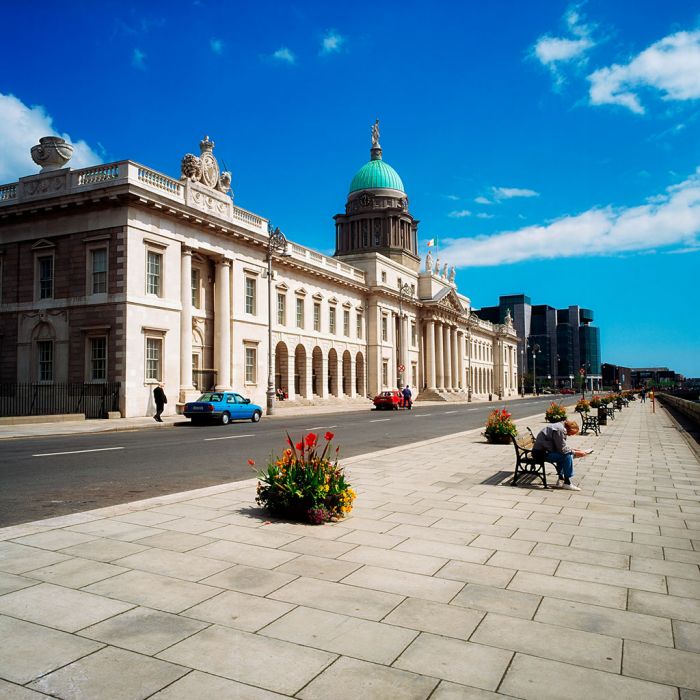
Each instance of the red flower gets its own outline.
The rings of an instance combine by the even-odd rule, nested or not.
[[[309,433],[305,438],[305,443],[308,448],[309,448],[315,445],[317,439],[317,435],[313,433]]]
[[[252,459],[248,459],[248,464],[252,466],[255,466],[255,461]]]
[[[334,435],[334,433],[327,431],[324,436],[324,437],[327,441],[331,441],[333,439]]]
[[[298,451],[303,451],[303,446],[304,448],[303,442],[300,442],[296,444],[295,447]]]

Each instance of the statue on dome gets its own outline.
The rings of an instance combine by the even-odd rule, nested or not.
[[[442,269],[441,277],[446,279],[448,275],[448,265],[449,264],[445,263]]]
[[[454,283],[456,275],[456,268],[454,265],[450,268],[449,275],[449,281],[450,283]]]
[[[372,137],[372,148],[380,148],[379,141],[379,135],[380,137],[379,128],[379,119],[376,119],[371,131]]]
[[[440,271],[440,261],[439,256],[436,261],[434,269],[434,273],[437,275],[439,275]]]
[[[433,258],[431,253],[429,249],[426,258],[425,267],[425,271],[428,272],[432,273],[433,269]]]

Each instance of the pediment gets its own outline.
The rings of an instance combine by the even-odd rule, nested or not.
[[[51,248],[55,248],[55,243],[54,243],[47,239],[41,239],[32,245],[32,250]]]
[[[312,298],[317,301],[322,301],[323,299],[323,295],[317,292],[312,295]]]
[[[465,314],[465,309],[454,289],[450,288],[444,288],[437,293],[431,300],[423,300],[424,305],[428,307],[432,306],[444,310],[460,315]]]
[[[282,282],[276,285],[276,289],[281,292],[287,292],[289,288],[284,282]]]
[[[307,290],[304,288],[302,287],[296,290],[295,289],[295,294],[299,296],[306,296],[307,294]]]

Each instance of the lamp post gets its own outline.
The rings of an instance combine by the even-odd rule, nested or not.
[[[533,369],[533,394],[537,397],[536,376],[536,354],[540,353],[540,344],[535,344],[531,346],[532,353]]]
[[[478,318],[470,309],[470,312],[467,321],[468,345],[468,402],[471,402],[472,398],[472,370],[471,366],[472,346],[472,330],[473,324],[478,323]]]
[[[412,287],[407,283],[403,283],[399,289],[399,330],[397,348],[397,363],[396,363],[398,387],[401,388],[404,386],[404,379],[403,374],[406,370],[405,364],[402,360],[403,346],[404,342],[403,333],[404,324],[403,305],[403,298],[412,298],[413,292]],[[401,366],[405,367],[403,371],[398,370]],[[407,343],[407,338],[405,342]]]
[[[526,339],[518,337],[518,341],[520,345],[520,385],[520,392],[522,397],[524,398],[525,394],[524,376],[525,372],[525,364],[524,359],[525,353]]]
[[[268,298],[268,375],[266,397],[266,407],[267,415],[273,415],[274,411],[274,403],[275,393],[273,373],[272,326],[272,263],[274,254],[278,254],[282,257],[289,257],[288,242],[285,236],[277,226],[273,231],[271,224],[268,224],[268,238],[266,258],[267,264]]]

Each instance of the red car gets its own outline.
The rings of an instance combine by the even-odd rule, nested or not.
[[[398,390],[388,390],[382,392],[376,396],[373,401],[375,408],[378,409],[398,410],[403,404],[403,398]]]
[[[560,390],[560,394],[572,395],[576,393],[577,393],[574,389],[565,387]]]

